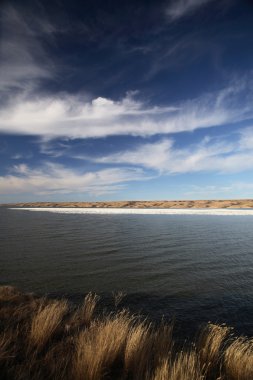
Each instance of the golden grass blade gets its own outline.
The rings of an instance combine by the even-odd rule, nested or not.
[[[74,366],[76,379],[97,380],[102,379],[105,373],[110,372],[113,366],[119,362],[123,355],[130,326],[132,319],[127,312],[121,312],[114,316],[110,316],[101,321],[96,321],[87,329],[81,332],[78,337],[76,343],[76,354]]]
[[[253,341],[246,338],[240,337],[233,341],[227,349],[226,348],[224,362],[225,370],[227,377],[232,380],[246,380],[253,379]]]
[[[30,340],[31,344],[39,349],[43,348],[61,326],[61,324],[63,317],[68,311],[68,305],[67,301],[54,301],[45,306],[41,306],[34,316],[32,321],[30,335]]]
[[[187,352],[180,352],[174,361],[171,368],[169,377],[167,378],[170,380],[202,380],[205,378],[204,377],[201,370],[200,363],[198,355],[196,351],[191,351]]]
[[[173,326],[162,323],[157,326],[131,314],[125,310],[111,314],[100,313],[95,319],[94,313],[98,297],[90,293],[86,296],[84,304],[77,310],[75,306],[70,308],[67,301],[50,300],[29,295],[25,295],[12,288],[0,288],[0,377],[7,380],[141,380],[253,380],[253,340],[243,337],[235,339],[231,335],[231,328],[223,325],[215,325],[210,323],[203,331],[197,344],[192,344],[188,350],[189,342],[181,351],[177,353],[172,337]]]
[[[231,332],[231,328],[230,328],[225,325],[218,325],[209,323],[203,330],[199,342],[199,353],[201,366],[205,371],[208,376],[218,377],[220,374],[226,340]]]

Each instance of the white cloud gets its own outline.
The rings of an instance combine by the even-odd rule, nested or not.
[[[28,160],[32,158],[33,156],[33,154],[28,152],[24,154],[23,153],[21,154],[22,153],[17,153],[11,156],[11,159],[14,160]]]
[[[173,141],[169,139],[164,139],[158,142],[140,145],[140,146],[133,150],[118,153],[107,156],[101,158],[95,159],[96,162],[108,164],[109,163],[128,164],[146,167],[147,168],[157,170],[163,172],[167,168],[167,164],[169,160],[172,151]]]
[[[239,138],[237,142],[230,142],[230,140],[222,139],[219,141],[213,141],[212,139],[206,138],[197,144],[193,144],[185,148],[177,148],[173,145],[173,141],[169,139],[163,139],[155,143],[143,144],[132,150],[121,152],[104,157],[96,158],[95,161],[100,163],[129,164],[136,166],[140,166],[158,171],[162,174],[175,174],[206,171],[204,172],[214,171],[220,173],[228,173],[239,172],[249,170],[253,170],[253,128],[247,128],[242,130]]]
[[[90,102],[85,101],[79,96],[62,95],[61,97],[41,97],[33,94],[17,96],[0,110],[0,133],[35,135],[42,136],[49,138],[63,137],[74,138],[83,138],[102,137],[116,135],[148,136],[158,134],[176,133],[186,131],[193,131],[199,128],[207,128],[228,123],[232,123],[253,117],[252,106],[252,98],[251,77],[235,82],[227,87],[215,93],[203,95],[199,98],[182,102],[176,105],[164,106],[150,106],[138,100],[130,93],[124,98],[117,101],[100,97],[94,99]],[[242,106],[241,99],[246,91],[248,93]]]
[[[188,14],[193,12],[200,7],[215,0],[173,0],[169,5],[166,10],[166,14],[171,20],[175,20],[187,15]]]
[[[41,20],[34,15],[28,19],[28,15],[19,11],[10,5],[1,7],[1,18],[0,63],[0,85],[1,91],[5,91],[5,97],[8,90],[19,89],[25,90],[32,88],[38,80],[52,77],[52,63],[49,59],[44,49],[40,39],[40,34],[51,33],[53,29],[45,19]]]
[[[253,152],[253,127],[249,127],[241,130],[240,133],[241,134],[239,142],[241,149],[251,149]]]
[[[78,172],[58,164],[46,163],[43,167],[29,168],[27,165],[23,164],[13,166],[9,174],[4,176],[0,176],[0,195],[23,194],[49,195],[58,194],[88,194],[95,196],[112,193],[121,189],[130,181],[142,180],[147,179],[141,169],[129,168],[120,169],[114,168],[90,172]]]
[[[115,135],[149,136],[157,134],[175,133],[185,131],[191,131],[201,128],[206,128],[247,119],[253,116],[252,107],[252,79],[250,78],[234,81],[225,88],[212,94],[205,94],[198,98],[167,106],[150,106],[143,102],[137,100],[132,93],[127,94],[123,99],[115,100],[99,97],[87,102],[87,96],[72,96],[67,94],[57,95],[41,95],[38,90],[38,82],[43,79],[52,78],[54,68],[43,46],[41,36],[46,34],[48,36],[55,32],[54,27],[45,20],[38,19],[33,20],[23,12],[8,5],[4,7],[1,12],[0,69],[0,87],[3,94],[1,101],[5,103],[0,110],[0,133],[43,136],[48,139],[57,137],[78,138],[103,137]],[[169,8],[178,7],[193,7],[197,0],[172,2]],[[242,97],[246,98],[243,106],[240,105]],[[244,97],[244,91],[248,92],[247,97]],[[20,95],[15,95],[16,91]]]

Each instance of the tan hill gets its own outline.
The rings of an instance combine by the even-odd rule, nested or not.
[[[73,207],[80,208],[183,208],[181,209],[188,208],[253,208],[253,199],[242,199],[240,200],[195,200],[159,201],[125,201],[83,202],[33,202],[23,203],[5,204],[1,206],[24,207],[62,207],[69,208],[67,207],[75,208]]]

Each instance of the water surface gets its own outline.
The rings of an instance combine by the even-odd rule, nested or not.
[[[1,283],[15,285],[26,291],[32,291],[57,295],[66,295],[77,299],[90,290],[106,295],[120,290],[128,294],[125,301],[133,310],[139,310],[155,319],[163,315],[167,318],[175,317],[183,323],[188,324],[211,320],[233,324],[240,330],[253,336],[253,215],[189,215],[101,214],[89,214],[48,212],[4,209],[0,208],[0,263]]]

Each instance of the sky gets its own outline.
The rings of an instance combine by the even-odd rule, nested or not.
[[[0,2],[0,203],[26,201],[71,201],[214,199],[253,198],[253,0],[150,0],[140,1],[88,0],[84,1],[50,0],[13,0]]]

